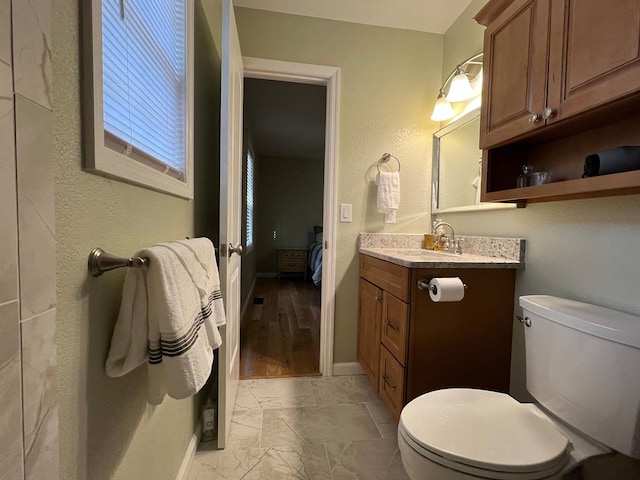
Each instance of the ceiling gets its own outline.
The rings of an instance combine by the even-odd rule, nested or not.
[[[235,6],[313,17],[379,26],[390,27],[443,34],[469,4],[472,0],[234,0]]]
[[[244,89],[244,115],[254,153],[257,158],[270,157],[304,159],[324,159],[325,132],[326,90],[325,86],[245,78]]]

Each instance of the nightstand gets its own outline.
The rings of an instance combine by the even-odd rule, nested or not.
[[[286,248],[277,248],[277,274],[279,279],[282,273],[302,273],[306,280],[307,266],[307,261],[308,249],[303,247],[286,247]]]

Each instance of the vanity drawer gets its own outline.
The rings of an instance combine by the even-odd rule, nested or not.
[[[381,340],[390,353],[396,358],[401,365],[406,366],[408,335],[408,325],[409,311],[408,304],[398,299],[387,292],[383,292]]]
[[[360,254],[360,276],[405,302],[409,302],[410,298],[410,270],[409,268],[398,265],[363,254]]]
[[[382,344],[380,350],[379,394],[386,406],[396,419],[399,419],[401,411],[404,405],[405,377],[405,369]]]

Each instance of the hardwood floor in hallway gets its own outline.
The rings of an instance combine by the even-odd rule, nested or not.
[[[270,378],[319,375],[320,297],[319,292],[313,284],[301,278],[257,278],[252,302],[242,319],[241,332],[240,379]]]

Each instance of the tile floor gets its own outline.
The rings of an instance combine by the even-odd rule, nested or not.
[[[247,380],[241,380],[233,416],[228,448],[220,451],[198,451],[191,469],[189,480],[255,480],[317,479],[330,480],[363,479],[372,480],[409,480],[403,469],[396,437],[397,424],[383,405],[366,376],[325,377]]]

